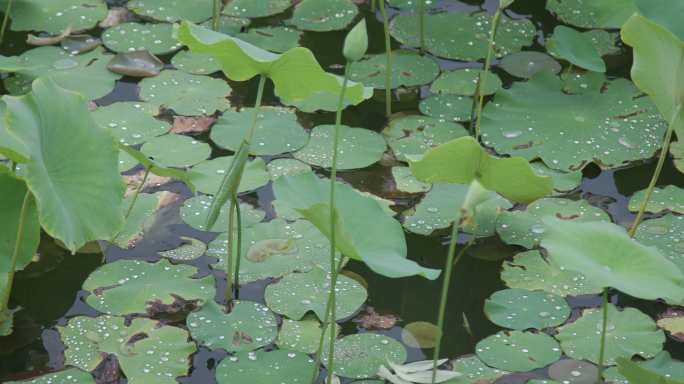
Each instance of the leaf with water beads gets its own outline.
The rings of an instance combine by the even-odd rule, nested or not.
[[[203,195],[190,198],[185,201],[180,211],[180,216],[185,223],[196,229],[205,231],[209,230],[205,228],[206,218],[213,199],[212,196]],[[243,227],[249,227],[263,220],[265,216],[265,212],[254,207],[252,205],[240,202],[242,223]],[[221,209],[218,219],[214,225],[210,230],[214,232],[226,232],[227,228],[229,203],[226,203]]]
[[[394,166],[391,171],[396,185],[397,190],[402,192],[409,193],[417,193],[426,192],[431,189],[431,184],[422,182],[415,178],[411,173],[409,167],[401,166]]]
[[[627,19],[633,14],[637,12],[637,8],[634,4],[634,0],[548,0],[546,6],[547,9],[559,19],[568,24],[584,28],[620,28]]]
[[[93,28],[100,20],[104,19],[107,13],[107,4],[101,0],[52,0],[47,2],[43,0],[24,0],[13,4],[10,13],[11,21],[10,28],[15,31],[44,31],[53,34],[58,34],[70,27],[74,32]]]
[[[301,30],[308,31],[323,32],[341,30],[347,27],[355,18],[358,13],[358,9],[352,0],[329,0],[324,2],[317,0],[303,0],[295,6],[292,18],[287,22]]]
[[[299,352],[312,354],[316,352],[318,347],[322,331],[322,325],[315,315],[307,315],[301,320],[297,321],[284,318],[276,342],[279,348],[286,349]],[[334,322],[336,331],[339,332],[340,328],[338,324]],[[326,339],[329,339],[329,328],[326,328]]]
[[[390,361],[396,364],[402,364],[406,360],[407,354],[406,350],[402,344],[395,340],[383,335],[372,333],[364,333],[346,336],[340,339],[334,344],[333,363],[333,372],[338,376],[356,379],[374,377],[377,373],[380,367]],[[323,349],[322,360],[326,364],[328,360],[329,350],[327,347]]]
[[[296,320],[301,319],[307,312],[312,311],[321,319],[325,319],[325,311],[328,298],[329,282],[330,278],[329,273],[322,269],[316,267],[305,273],[299,273],[287,275],[277,283],[267,286],[264,297],[267,305],[275,312]],[[336,286],[336,320],[341,320],[354,314],[363,304],[367,297],[366,289],[353,279],[340,274]]]
[[[644,221],[639,225],[634,238],[642,244],[655,247],[669,260],[679,267],[680,270],[684,271],[684,216],[680,216],[669,213],[659,218]]]
[[[291,384],[303,384],[310,380],[314,367],[314,361],[308,355],[284,349],[269,351],[260,350],[251,352],[240,352],[234,355],[226,357],[217,367],[216,376],[218,384],[235,384],[239,383],[262,384],[270,384],[284,382]]]
[[[187,265],[173,265],[165,258],[156,263],[151,263],[135,260],[122,260],[104,265],[91,274],[83,284],[83,289],[91,294],[85,299],[88,304],[101,312],[114,315],[141,314],[147,313],[152,305],[170,305],[178,300],[203,302],[212,298],[215,292],[213,275],[198,279],[192,277],[199,271],[194,267]]]
[[[202,256],[206,252],[207,246],[204,242],[190,237],[181,236],[180,238],[184,242],[179,247],[170,250],[158,252],[160,256],[175,260],[184,261],[194,260]]]
[[[188,50],[184,50],[178,52],[171,60],[171,64],[177,69],[191,74],[200,75],[207,75],[212,74],[221,70],[221,67],[213,56],[206,54],[193,52]]]
[[[409,157],[422,155],[426,151],[431,148],[447,142],[453,139],[469,135],[464,127],[459,124],[438,119],[437,118],[417,115],[405,115],[399,114],[392,117],[387,127],[382,132],[395,155],[400,161],[407,161]]]
[[[573,65],[589,70],[597,72],[605,72],[606,68],[605,64],[593,42],[590,36],[583,34],[575,29],[560,25],[555,27],[553,35],[547,41],[547,50],[553,55],[568,61]]]
[[[244,32],[237,35],[236,37],[242,40],[261,48],[272,52],[283,53],[292,48],[299,46],[299,41],[303,32],[291,27],[281,26],[266,26],[258,28],[251,28]]]
[[[475,355],[470,355],[472,356],[461,357],[452,361],[452,369],[463,374],[463,376],[452,380],[447,383],[451,384],[485,384],[492,383],[504,375],[508,374],[508,372],[487,366]]]
[[[222,12],[224,15],[228,15],[236,17],[253,18],[258,18],[272,16],[283,12],[292,6],[292,0],[233,0],[226,6],[224,8]]]
[[[419,108],[420,112],[426,115],[437,119],[458,122],[471,120],[472,115],[473,99],[470,97],[451,94],[439,94],[430,96],[422,100],[419,104]]]
[[[532,328],[541,329],[557,326],[565,322],[570,314],[570,308],[563,298],[554,294],[541,291],[530,291],[522,289],[508,289],[495,292],[485,301],[484,312],[491,321],[500,326],[512,329],[523,330]]]
[[[501,331],[482,340],[476,346],[477,356],[487,365],[504,370],[518,372],[524,372],[543,367],[556,361],[561,357],[561,349],[557,342],[551,337],[543,333],[536,333],[516,331]]]
[[[142,50],[146,50],[155,55],[161,55],[171,53],[181,48],[182,44],[175,40],[172,35],[173,28],[171,24],[165,23],[151,24],[153,23],[144,24],[133,22],[126,22],[105,30],[102,36],[103,44],[109,49],[115,52],[129,52]]]
[[[482,71],[476,69],[466,68],[447,72],[443,72],[430,86],[430,91],[434,93],[445,94],[453,94],[467,96],[475,96],[478,81],[482,75]],[[486,83],[482,84],[480,90],[480,94],[485,95],[489,95],[495,93],[502,85],[500,78],[494,73],[489,73],[487,77]]]
[[[413,87],[428,84],[434,80],[439,73],[439,66],[436,61],[428,56],[423,56],[416,52],[407,50],[397,50],[392,52],[392,60],[391,89],[402,87]],[[376,89],[385,89],[386,67],[386,54],[382,53],[367,56],[352,65],[350,71],[350,79]]]
[[[530,164],[537,175],[544,176],[548,176],[552,178],[554,186],[553,187],[555,194],[565,194],[578,188],[582,181],[582,171],[564,172],[552,169],[548,167],[542,162],[532,162]]]
[[[127,8],[142,17],[164,22],[176,22],[182,19],[189,20],[193,22],[201,22],[207,20],[212,16],[213,6],[213,0],[195,0],[191,1],[183,0],[132,0],[126,4]]]
[[[104,315],[94,318],[82,316],[71,318],[65,326],[56,327],[66,347],[65,353],[65,363],[88,371],[94,370],[103,360],[107,353],[115,355],[123,372],[131,384],[155,383],[164,384],[176,383],[176,377],[187,375],[190,369],[190,357],[197,349],[194,342],[189,342],[189,333],[184,329],[163,325],[159,322],[144,318],[134,318],[128,325],[125,318]]]
[[[563,359],[549,366],[548,371],[549,377],[563,384],[595,384],[598,373],[598,368],[594,365],[585,361],[567,359]]]
[[[99,125],[108,130],[118,139],[120,143],[127,145],[133,145],[140,144],[152,138],[168,132],[171,127],[167,122],[153,118],[159,113],[159,109],[147,103],[139,102],[118,102],[107,106],[99,107],[92,112],[92,116]]]
[[[656,213],[660,213],[664,211],[671,211],[669,212],[684,214],[684,189],[678,187],[674,185],[666,185],[668,186],[655,188],[646,206],[646,212]],[[637,192],[630,198],[628,207],[630,211],[637,212],[644,199],[646,190],[642,190]]]
[[[19,381],[8,381],[6,384],[65,384],[96,384],[95,380],[92,375],[77,368],[68,368],[61,371],[50,373],[31,379]]]
[[[192,173],[191,178],[197,189],[200,192],[213,195],[218,191],[224,177],[230,167],[233,160],[234,156],[223,156],[200,162],[191,168]],[[238,189],[238,193],[241,193],[254,190],[267,184],[269,180],[269,175],[266,170],[264,160],[258,157],[253,160],[248,160],[245,167]]]
[[[211,153],[211,149],[208,144],[188,136],[175,134],[167,134],[169,135],[160,136],[153,138],[146,142],[141,148],[141,152],[151,159],[155,162],[165,167],[175,167],[182,168],[191,166],[199,163],[209,157]]]
[[[229,352],[235,352],[252,351],[269,344],[275,340],[277,333],[277,322],[274,314],[261,304],[249,301],[236,301],[231,311],[226,313],[224,307],[218,304],[213,300],[209,300],[197,311],[190,313],[186,322],[192,337],[208,348],[213,349],[221,348]]]
[[[133,248],[142,237],[145,227],[149,225],[149,221],[158,210],[159,200],[162,192],[152,194],[140,193],[135,200],[135,204],[129,214],[124,225],[120,230],[112,242],[122,249],[128,249]],[[133,200],[133,195],[125,198],[122,208],[122,214],[126,215]]]
[[[570,94],[579,94],[600,92],[607,80],[605,74],[603,73],[588,71],[575,70],[571,71],[565,71],[560,76],[563,82],[563,92]]]
[[[177,70],[166,70],[156,77],[143,79],[140,83],[140,98],[164,109],[172,109],[175,113],[188,116],[211,115],[218,111],[224,111],[230,107],[230,103],[227,98],[233,90],[224,80],[210,77],[190,74]]]
[[[302,173],[310,172],[312,171],[311,167],[307,164],[296,159],[284,158],[278,158],[280,159],[275,159],[269,162],[266,166],[270,176],[271,180],[275,180],[279,177],[289,175],[294,175]]]
[[[665,337],[662,331],[657,328],[655,322],[647,315],[634,308],[627,308],[620,312],[613,304],[608,304],[608,320],[606,329],[605,364],[614,366],[616,358],[621,357],[631,358],[633,356],[638,355],[644,358],[651,358],[662,350]],[[570,357],[580,360],[586,360],[596,363],[598,358],[602,324],[602,311],[597,309],[585,310],[582,317],[574,322],[559,328],[559,333],[555,336],[560,342],[564,352]]]
[[[535,51],[522,51],[513,53],[502,58],[499,64],[501,68],[510,74],[517,77],[527,79],[532,77],[540,71],[550,71],[554,73],[560,72],[562,67],[557,61],[550,56],[544,53]]]

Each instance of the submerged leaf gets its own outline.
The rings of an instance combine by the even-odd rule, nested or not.
[[[164,63],[155,56],[146,50],[139,51],[118,53],[111,59],[107,67],[111,71],[123,75],[137,77],[150,77],[158,75],[164,66]]]

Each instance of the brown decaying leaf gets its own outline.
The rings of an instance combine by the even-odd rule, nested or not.
[[[126,190],[125,197],[133,195],[142,182],[144,176],[145,170],[140,170],[139,172],[131,175],[127,175],[123,176],[124,182],[126,185]],[[166,184],[172,181],[172,178],[159,176],[150,173],[147,179],[143,188],[144,189],[152,187],[158,187],[162,185]]]
[[[109,10],[107,16],[99,24],[100,27],[105,28],[112,27],[120,24],[124,22],[133,20],[134,16],[127,8],[123,7],[114,7]]]
[[[36,36],[32,34],[28,34],[26,42],[27,44],[35,46],[44,46],[57,44],[61,42],[65,37],[69,36],[72,32],[71,27],[67,27],[61,34],[54,36],[50,36],[44,37]]]
[[[382,315],[376,312],[374,308],[369,306],[365,309],[365,313],[362,314],[355,319],[354,318],[354,322],[358,323],[360,327],[370,330],[376,330],[389,329],[393,328],[400,319],[397,315],[391,314],[386,314]]]
[[[185,133],[200,133],[208,131],[211,126],[217,120],[213,117],[207,116],[193,117],[179,116],[175,116],[174,119],[173,125],[170,131],[172,133],[182,134]]]

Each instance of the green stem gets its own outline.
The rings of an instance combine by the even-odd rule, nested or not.
[[[634,236],[646,210],[647,205],[655,188],[669,151],[670,142],[673,134],[677,119],[682,109],[682,104],[679,104],[674,108],[664,140],[656,167],[646,191],[644,198],[640,206],[637,214],[628,232],[630,237],[634,237]]]
[[[1,45],[4,40],[4,38],[5,32],[9,22],[12,4],[13,4],[13,0],[8,0],[6,8],[4,12],[4,15],[2,25],[0,28],[0,43]]]
[[[598,365],[597,384],[602,384],[604,365],[605,343],[608,312],[608,288],[604,288],[602,296],[603,297],[602,308],[602,321],[601,334],[599,354]]]
[[[213,31],[218,31],[219,27],[220,14],[221,10],[221,4],[222,0],[214,0],[213,3],[212,25],[212,27]]]
[[[15,242],[11,260],[6,289],[3,293],[3,296],[0,302],[0,320],[5,320],[3,319],[6,309],[8,311],[10,294],[13,283],[17,261],[19,256],[24,235],[24,228],[29,204],[32,197],[32,195],[28,189],[25,195],[20,212],[19,220]]]
[[[231,196],[228,214],[228,223],[226,263],[226,312],[230,312],[232,299],[233,254],[233,238],[234,222],[236,203],[236,199]]]
[[[425,49],[424,28],[424,14],[425,12],[424,7],[425,9],[424,4],[425,0],[419,0],[418,4],[419,22],[419,49],[421,54],[423,54]]]
[[[386,97],[385,98],[385,109],[387,118],[391,117],[392,111],[392,58],[391,43],[388,25],[388,20],[385,8],[384,0],[379,1],[380,10],[383,20],[383,24],[385,44],[386,53],[385,88]]]
[[[504,8],[498,7],[492,21],[492,27],[490,31],[488,49],[485,64],[478,82],[479,83],[478,87],[482,88],[486,83],[488,74],[491,64],[497,31]],[[479,91],[478,100],[478,105],[476,115],[475,130],[475,139],[479,138],[480,134],[480,130],[481,118],[484,101],[484,93]]]
[[[152,167],[150,167],[145,169],[145,172],[142,180],[140,184],[137,188],[133,196],[130,204],[128,208],[124,217],[126,219],[129,217],[132,211],[137,200],[139,195],[143,189],[151,171]],[[118,237],[118,233],[115,238]]]
[[[241,259],[242,233],[242,227],[241,210],[237,196],[234,196],[233,199],[237,202],[235,206],[236,208],[236,221],[238,228],[237,234],[236,249],[236,256],[235,263],[236,265],[234,275],[235,297],[237,301],[239,298],[239,275]]]
[[[371,0],[371,12],[375,12],[376,10],[376,0]],[[385,0],[381,0],[383,1]]]

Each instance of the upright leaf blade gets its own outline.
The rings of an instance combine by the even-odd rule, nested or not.
[[[11,260],[14,250],[23,202],[27,191],[26,185],[24,181],[15,177],[5,167],[0,167],[0,214],[0,274],[11,272]],[[24,221],[23,237],[15,269],[20,270],[30,263],[38,247],[40,236],[40,227],[35,201],[31,197]],[[0,285],[0,291],[6,287]]]

